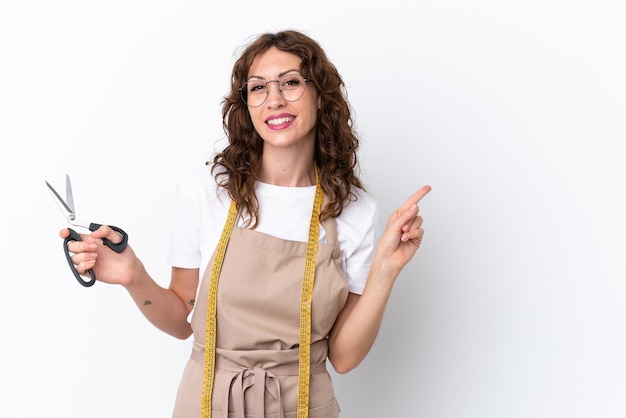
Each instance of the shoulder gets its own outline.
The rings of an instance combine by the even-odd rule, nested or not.
[[[355,197],[346,204],[343,209],[341,214],[337,217],[337,224],[340,237],[343,235],[350,242],[354,245],[358,245],[366,236],[368,240],[376,239],[381,223],[380,224],[379,206],[378,201],[370,194],[359,188],[353,188]]]
[[[354,196],[352,200],[348,201],[339,217],[344,217],[351,218],[358,222],[359,219],[372,219],[378,216],[379,206],[378,201],[370,194],[361,188],[353,187],[352,190]]]
[[[177,187],[177,192],[179,200],[185,200],[199,204],[205,202],[211,205],[221,205],[229,201],[227,191],[223,188],[219,186],[215,179],[216,170],[214,173],[211,169],[212,165],[204,165],[193,169],[186,173],[179,179]]]

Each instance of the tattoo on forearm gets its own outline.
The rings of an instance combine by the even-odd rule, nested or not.
[[[191,299],[188,303],[189,303],[189,305],[193,307],[195,304],[195,299]]]
[[[145,300],[144,302],[144,306],[147,306],[152,304],[153,303],[149,300]]]

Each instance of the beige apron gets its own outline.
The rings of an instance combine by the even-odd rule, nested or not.
[[[298,375],[299,307],[307,243],[280,239],[257,231],[236,227],[232,232],[221,271],[217,299],[217,315],[216,366],[212,402],[212,416],[216,418],[272,417],[277,418],[291,418],[296,416]],[[322,223],[326,233],[326,244],[319,242],[312,305],[310,394],[309,399],[309,418],[331,418],[339,416],[339,407],[335,397],[331,378],[324,367],[328,349],[327,337],[347,298],[348,285],[342,270],[342,252],[339,248],[335,218],[330,218]],[[192,354],[185,368],[177,396],[173,418],[197,418],[201,416],[204,354],[207,302],[214,254],[202,279],[191,322],[194,338]]]

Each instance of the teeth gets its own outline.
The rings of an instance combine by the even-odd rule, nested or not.
[[[292,118],[290,117],[281,117],[283,118],[278,118],[266,121],[270,125],[277,125],[281,124],[286,123],[292,120]]]

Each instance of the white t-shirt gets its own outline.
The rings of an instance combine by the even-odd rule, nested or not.
[[[225,189],[218,187],[211,172],[211,166],[207,165],[190,173],[177,187],[177,202],[168,262],[172,267],[189,268],[199,268],[201,278],[216,247],[226,220],[230,203],[230,199]],[[344,255],[343,265],[351,293],[361,294],[365,286],[370,266],[379,236],[380,224],[378,204],[370,195],[360,189],[352,188],[359,198],[345,206],[340,216],[336,218],[339,245]],[[259,218],[256,230],[285,240],[307,242],[309,226],[316,186],[304,187],[285,187],[256,182],[256,193],[259,203]],[[320,227],[320,242],[325,242],[325,230]]]

